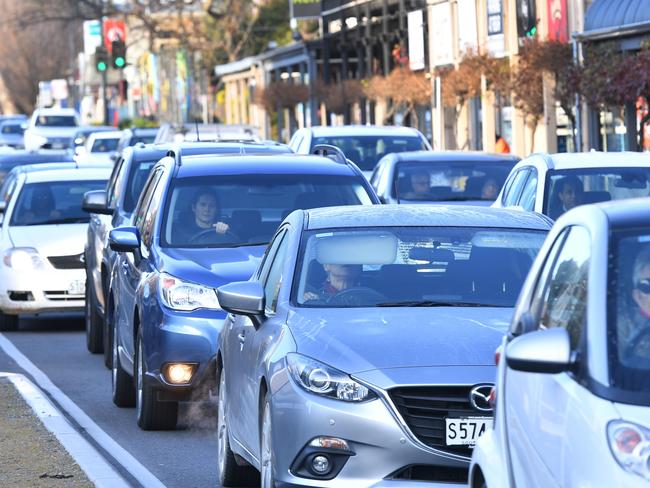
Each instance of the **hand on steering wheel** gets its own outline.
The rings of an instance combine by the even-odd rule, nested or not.
[[[189,240],[190,243],[199,243],[203,239],[209,236],[217,239],[212,239],[208,242],[218,242],[216,243],[225,242],[236,242],[238,238],[232,231],[228,230],[223,233],[218,233],[215,228],[207,228],[209,229],[202,230],[192,236]]]
[[[385,300],[385,297],[380,293],[368,287],[360,286],[344,289],[328,298],[328,305],[368,306],[374,306],[374,304]]]
[[[643,343],[644,339],[650,339],[650,325],[637,329],[630,336],[625,347],[625,357],[630,358],[636,356],[635,352],[638,346]],[[649,345],[650,348],[650,342]]]

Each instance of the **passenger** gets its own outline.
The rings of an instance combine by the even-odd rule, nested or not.
[[[410,174],[410,182],[411,190],[400,195],[401,198],[408,199],[425,199],[430,197],[430,175],[428,171],[420,170]]]
[[[205,187],[198,190],[193,199],[191,208],[194,218],[186,222],[178,222],[177,229],[180,235],[177,241],[185,243],[190,242],[199,235],[203,233],[208,229],[214,228],[216,234],[225,234],[230,231],[230,225],[218,220],[219,207],[217,194],[213,189]]]
[[[483,185],[481,193],[481,198],[485,200],[496,200],[499,192],[499,186],[495,178],[488,178]]]
[[[305,292],[303,297],[304,301],[317,300],[326,300],[340,292],[347,289],[359,286],[359,280],[362,270],[362,265],[322,264],[327,276],[326,280],[319,289]]]
[[[28,222],[44,222],[48,220],[60,218],[61,216],[61,212],[55,209],[55,204],[54,197],[50,188],[43,186],[38,186],[34,191],[32,195],[30,211],[26,214]]]
[[[581,204],[583,192],[583,185],[581,180],[575,176],[567,176],[558,180],[553,187],[553,196],[549,208],[549,215],[552,219],[556,219],[565,212]]]
[[[641,334],[645,334],[650,326],[650,247],[645,247],[640,251],[635,260],[632,275],[632,283],[631,302],[622,301],[624,307],[620,312],[623,319],[619,326],[619,357],[630,359],[625,349],[632,347],[639,350],[637,346],[643,346],[643,356],[650,358],[650,337],[646,336],[646,340],[641,344],[634,344],[642,339]],[[632,313],[625,309],[629,303],[633,306]],[[628,353],[633,351],[627,349]]]

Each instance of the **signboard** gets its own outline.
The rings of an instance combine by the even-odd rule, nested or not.
[[[410,69],[414,71],[425,69],[424,27],[423,10],[417,10],[408,13],[407,19],[408,23],[408,47],[409,65]]]
[[[487,19],[488,49],[491,54],[497,57],[503,56],[505,52],[505,41],[503,23],[503,7],[502,0],[487,0]]]
[[[125,22],[120,20],[110,19],[104,20],[104,44],[110,53],[112,46],[112,42],[118,40],[126,41],[126,29]]]
[[[458,22],[459,48],[461,54],[469,50],[476,50],[478,46],[477,12],[476,5],[476,0],[457,0]]]
[[[83,22],[84,46],[84,52],[86,55],[90,55],[94,54],[96,48],[101,45],[102,40],[101,31],[101,26],[99,20],[92,20]]]
[[[63,100],[68,98],[68,87],[66,79],[54,79],[50,81],[51,93],[52,98],[56,100]]]
[[[296,19],[308,19],[319,18],[321,13],[321,0],[290,0],[290,17]]]
[[[451,4],[447,2],[436,4],[431,6],[431,41],[433,65],[438,66],[453,63],[453,57],[452,26]]]
[[[564,43],[568,42],[567,2],[567,0],[547,0],[548,35],[548,40],[557,41]]]

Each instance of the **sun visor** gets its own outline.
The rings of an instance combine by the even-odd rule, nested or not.
[[[397,250],[397,237],[393,234],[380,234],[370,235],[364,234],[362,235],[332,236],[320,239],[316,245],[316,260],[322,264],[354,264],[377,265],[391,264],[395,261]]]

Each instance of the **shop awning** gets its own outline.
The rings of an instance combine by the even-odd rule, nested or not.
[[[601,40],[650,34],[650,0],[595,0],[586,12],[584,32],[577,34],[577,39],[588,40]]]

